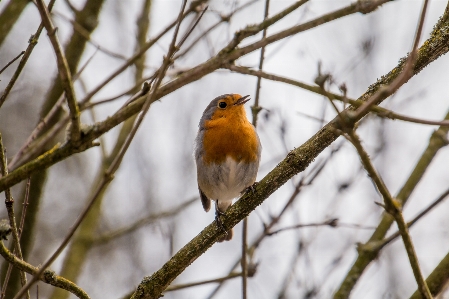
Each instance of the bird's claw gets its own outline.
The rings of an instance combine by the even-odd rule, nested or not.
[[[221,215],[222,217],[225,213],[219,210],[217,206],[216,205],[215,216],[215,220],[219,229],[221,229],[226,235],[226,237],[228,233],[227,231],[224,227],[223,223],[220,218]]]
[[[243,193],[246,194],[244,193],[251,192],[254,196],[255,192],[255,188],[258,184],[258,182],[254,182],[254,183],[246,188],[245,188]]]

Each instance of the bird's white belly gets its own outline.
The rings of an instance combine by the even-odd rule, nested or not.
[[[241,172],[242,168],[240,164],[232,158],[228,156],[224,164],[219,167],[223,167],[222,175],[221,179],[218,185],[212,190],[214,194],[211,198],[220,200],[225,201],[231,200],[239,196],[242,191],[246,188],[243,181]]]

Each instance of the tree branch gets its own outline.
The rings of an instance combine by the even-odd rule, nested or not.
[[[431,294],[435,296],[439,294],[443,291],[449,280],[449,252],[440,262],[437,266],[428,277],[426,280],[426,282],[429,287]],[[410,299],[421,299],[422,297],[420,291],[416,290]]]
[[[227,64],[222,67],[233,72],[255,76],[259,78],[264,78],[272,81],[281,82],[301,88],[327,97],[333,100],[337,100],[346,103],[348,103],[355,107],[360,107],[364,102],[360,100],[356,100],[348,98],[345,96],[340,95],[323,90],[321,87],[304,83],[299,81],[258,70],[254,70],[246,67]],[[387,118],[393,120],[399,120],[414,123],[430,125],[449,126],[449,120],[437,121],[418,118],[408,116],[396,113],[395,112],[373,104],[370,108],[370,112],[374,112],[380,117]]]
[[[1,69],[0,70],[0,74],[4,71],[12,64],[23,55],[25,54],[25,51],[22,51],[22,52],[10,61]]]
[[[41,16],[42,21],[46,29],[57,58],[57,63],[60,77],[65,93],[71,117],[71,129],[70,140],[76,144],[77,144],[80,138],[80,114],[73,86],[71,74],[65,55],[56,33],[56,29],[51,21],[49,12],[43,0],[35,0]]]
[[[28,60],[34,48],[37,43],[41,33],[44,27],[42,22],[38,28],[35,34],[31,36],[28,42],[29,44],[16,70],[0,98],[0,107],[2,106],[18,78],[20,74]],[[48,6],[48,10],[51,11],[53,7],[55,0],[51,0]],[[1,45],[1,40],[0,43]]]
[[[361,144],[361,142],[355,131],[351,129],[348,133],[349,139],[356,149],[364,166],[370,177],[373,181],[384,200],[384,207],[387,212],[393,216],[396,221],[405,246],[406,251],[420,292],[424,299],[432,299],[432,296],[426,283],[422,275],[417,256],[406,224],[402,214],[401,207],[396,200],[394,200],[386,186],[372,164],[371,160]]]
[[[246,194],[230,208],[226,214],[223,224],[227,230],[234,226],[246,216],[289,179],[306,168],[318,155],[323,150],[339,137],[335,130],[341,129],[339,117],[331,121],[301,146],[290,152],[284,160],[264,178],[258,184],[255,189],[255,194]],[[213,222],[177,253],[159,270],[150,277],[145,277],[131,298],[158,298],[163,290],[189,265],[215,243],[222,233]],[[416,62],[413,68],[413,74],[417,73],[424,67],[444,53],[448,51],[447,41],[449,37],[447,15],[445,15],[437,25],[428,41],[419,49]],[[371,97],[379,88],[400,75],[400,69],[395,68],[390,73],[383,77],[370,87],[359,99],[366,99]],[[341,113],[347,117],[348,108]],[[180,81],[183,76],[192,75],[187,72],[181,76]],[[212,64],[213,58],[204,64]],[[199,70],[191,69],[193,73]]]
[[[39,280],[59,288],[65,289],[81,299],[90,299],[86,292],[78,286],[72,282],[64,278],[57,275],[51,270],[45,270],[39,278]],[[13,264],[17,268],[22,271],[26,272],[32,275],[37,275],[39,272],[39,268],[33,266],[18,258],[8,251],[6,247],[4,246],[3,241],[0,241],[0,253],[8,262]]]
[[[22,252],[20,244],[20,239],[17,227],[14,210],[14,200],[11,193],[9,188],[5,190],[5,203],[8,215],[10,225],[13,237],[13,242],[15,250],[18,256],[18,259],[23,260]],[[4,176],[8,174],[7,160],[6,155],[6,151],[3,145],[2,135],[0,133],[0,162],[1,174]],[[24,285],[28,282],[25,274],[22,270],[20,273],[20,277],[22,285]],[[2,291],[2,294],[6,289],[7,281]],[[30,297],[29,292],[25,295],[29,299]]]
[[[31,161],[10,173],[9,175],[0,179],[0,192],[5,190],[5,188],[13,185],[27,178],[31,173],[41,169],[45,169],[58,162],[75,153],[83,151],[92,146],[91,142],[106,132],[140,111],[146,96],[142,96],[141,98],[121,109],[117,113],[103,121],[95,124],[84,131],[78,148],[67,144],[57,149],[47,152],[37,159]],[[182,74],[174,80],[160,87],[155,96],[155,100],[159,99],[168,94],[214,71],[229,62],[229,59],[236,57],[238,49],[230,53],[218,55],[204,63],[197,66]],[[425,42],[418,52],[418,57],[414,69],[414,75],[418,73],[426,66],[448,51],[449,29],[449,25],[446,17],[443,17],[435,27],[431,37]],[[371,86],[366,93],[361,96],[358,100],[363,100],[371,96],[378,88],[397,76],[400,72],[398,66]],[[326,139],[334,139],[338,134],[330,133],[325,130],[321,138]],[[255,42],[252,47],[255,51],[265,43]],[[317,26],[324,21],[313,24]],[[242,55],[247,54],[245,49]]]

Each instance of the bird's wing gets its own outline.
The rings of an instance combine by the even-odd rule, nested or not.
[[[202,204],[203,208],[207,213],[210,210],[211,206],[211,200],[208,198],[207,197],[200,188],[198,185],[199,195],[200,193],[200,197]]]

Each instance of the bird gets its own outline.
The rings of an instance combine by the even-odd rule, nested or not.
[[[249,122],[243,105],[250,100],[249,95],[243,97],[238,94],[224,94],[213,99],[204,111],[200,120],[198,132],[196,137],[194,154],[197,168],[197,174],[198,188],[203,208],[207,213],[211,207],[211,200],[215,200],[215,222],[226,233],[217,241],[221,242],[232,240],[233,230],[225,230],[220,218],[231,205],[234,199],[249,189],[253,190],[260,162],[262,148],[259,137],[253,125]]]

